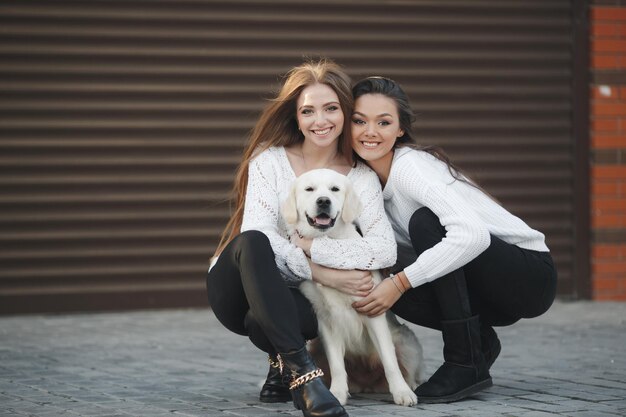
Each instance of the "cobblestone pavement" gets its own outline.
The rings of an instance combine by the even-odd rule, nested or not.
[[[216,320],[209,310],[172,310],[119,313],[0,317],[0,416],[7,416],[193,416],[301,416],[290,404],[267,405],[257,401],[259,386],[267,371],[265,356],[251,345],[246,338],[229,333]],[[409,408],[393,405],[390,395],[359,395],[350,399],[347,409],[352,417],[379,416],[574,416],[601,416],[626,415],[626,303],[557,302],[548,313],[538,319],[521,321],[512,326],[498,330],[503,347],[502,354],[492,369],[494,387],[467,400],[451,404],[423,405]],[[442,361],[442,341],[438,332],[412,326],[424,346],[427,373],[431,374]]]

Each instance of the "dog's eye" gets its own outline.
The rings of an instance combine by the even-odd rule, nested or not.
[[[305,191],[309,192],[313,192],[314,190],[314,188],[310,186],[308,187],[307,188],[306,186]]]
[[[336,192],[340,191],[339,187],[335,186],[334,185],[331,189],[332,192]]]

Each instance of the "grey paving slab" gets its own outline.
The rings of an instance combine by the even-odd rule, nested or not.
[[[232,334],[222,327],[209,310],[167,310],[117,313],[0,317],[0,416],[92,416],[97,417],[226,416],[302,416],[291,404],[263,404],[258,401],[259,386],[267,371],[265,356],[251,345],[246,338]],[[492,368],[493,387],[467,400],[451,404],[428,405],[422,404],[410,408],[393,405],[390,395],[354,395],[346,408],[353,417],[419,416],[424,417],[462,416],[507,416],[530,417],[555,416],[626,416],[626,303],[557,302],[547,314],[534,320],[523,320],[510,327],[497,329],[503,346],[502,354]],[[427,374],[434,372],[442,361],[440,333],[410,325],[423,343]]]

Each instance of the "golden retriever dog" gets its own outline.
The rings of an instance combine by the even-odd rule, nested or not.
[[[417,399],[414,390],[420,382],[423,370],[421,345],[412,331],[399,323],[391,312],[373,318],[358,314],[350,304],[362,298],[347,295],[336,290],[310,281],[304,281],[299,289],[311,302],[318,318],[319,332],[326,358],[320,358],[321,349],[314,345],[311,352],[322,369],[327,364],[330,371],[330,389],[341,404],[345,404],[351,392],[390,392],[396,404],[407,406],[416,405]],[[361,210],[361,204],[347,177],[329,169],[318,169],[307,172],[296,179],[282,208],[282,214],[289,228],[304,237],[311,238],[327,236],[336,240],[360,236],[355,222]],[[379,284],[382,279],[380,272],[372,271],[374,283]]]

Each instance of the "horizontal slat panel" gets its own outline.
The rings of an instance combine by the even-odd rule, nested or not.
[[[126,308],[134,304],[123,294],[132,292],[136,306],[180,305],[186,299],[204,303],[203,276],[220,231],[228,219],[228,203],[233,177],[249,129],[284,72],[307,56],[326,55],[343,64],[355,80],[373,74],[396,78],[409,93],[418,117],[416,129],[420,143],[442,145],[452,158],[513,212],[545,232],[559,269],[561,289],[572,289],[573,239],[571,41],[570,2],[505,0],[501,1],[421,0],[397,2],[341,0],[306,3],[283,0],[218,1],[214,0],[48,1],[13,0],[0,3],[0,244],[0,303],[6,311],[37,311],[37,301],[45,309],[64,299],[72,306],[103,308],[108,300]]]

